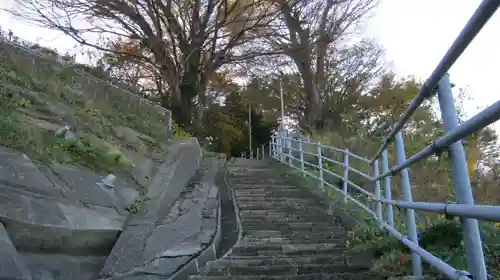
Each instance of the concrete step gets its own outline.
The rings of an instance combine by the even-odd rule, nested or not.
[[[236,198],[242,230],[242,239],[232,249],[230,254],[221,259],[208,262],[201,270],[202,275],[189,277],[193,280],[237,280],[272,280],[317,280],[321,279],[340,280],[352,280],[385,279],[368,272],[370,263],[366,259],[350,253],[345,247],[346,231],[337,219],[328,213],[329,205],[311,193],[302,188],[291,185],[276,172],[260,169],[242,168],[229,174],[229,180],[233,187]]]
[[[243,231],[242,236],[243,238],[254,239],[277,238],[284,238],[292,240],[296,240],[325,239],[331,239],[345,237],[346,234],[345,229],[338,227],[333,227],[327,232],[313,232],[295,231],[285,232],[273,230],[253,231],[254,230]]]
[[[248,191],[254,191],[258,190],[269,191],[298,191],[303,190],[303,189],[287,184],[269,183],[265,184],[259,183],[255,182],[245,183],[238,183],[238,184],[234,186],[235,190]],[[232,181],[237,181],[239,180],[229,179]]]
[[[235,193],[241,195],[259,195],[261,196],[267,194],[271,195],[272,194],[277,194],[294,196],[300,194],[306,195],[311,198],[312,194],[305,192],[302,190],[293,187],[281,186],[276,187],[268,186],[265,187],[253,185],[243,186],[239,185],[239,187],[235,188]]]
[[[242,223],[242,230],[275,230],[285,232],[311,232],[322,231],[327,232],[331,229],[332,225],[312,228],[306,223],[294,223],[290,222],[286,223],[285,222],[281,223],[273,222],[275,223],[262,221],[260,222],[251,223],[245,222],[247,223]]]
[[[263,196],[263,197],[246,196],[244,197],[238,197],[236,198],[238,205],[257,204],[262,204],[276,206],[286,206],[291,204],[295,205],[310,206],[317,206],[322,205],[310,199],[305,199],[285,197],[280,197],[276,198]]]
[[[323,231],[328,232],[337,225],[332,222],[303,222],[289,221],[280,223],[278,222],[271,222],[260,219],[258,220],[242,220],[242,227],[247,229],[260,230],[293,230],[318,231]]]
[[[281,178],[261,178],[264,176],[260,175],[260,177],[248,177],[236,176],[232,176],[229,178],[229,182],[233,185],[237,185],[238,187],[243,186],[250,185],[261,186],[270,185],[274,187],[289,186],[290,188],[290,184],[285,180]]]
[[[304,195],[299,192],[292,193],[290,192],[274,192],[260,191],[256,191],[256,193],[250,192],[244,191],[246,192],[236,192],[236,197],[239,199],[251,198],[260,199],[265,199],[280,200],[285,198],[290,199],[298,199],[313,200],[311,199],[307,199]]]
[[[284,216],[286,215],[280,216],[261,216],[255,215],[251,216],[245,215],[240,215],[240,218],[243,223],[248,222],[258,222],[260,221],[265,222],[278,223],[299,222],[303,222],[305,223],[314,220],[321,223],[328,223],[334,225],[336,224],[333,217],[328,216],[324,216],[318,215],[318,217],[314,217],[310,215],[306,216],[307,215],[290,215]]]
[[[303,237],[291,238],[281,237],[259,238],[243,238],[240,243],[243,244],[307,244],[324,243],[328,243],[345,244],[346,240],[344,237],[333,237],[329,239],[325,238],[309,238],[306,236],[301,236]]]
[[[284,217],[293,219],[294,218],[307,218],[313,220],[318,218],[322,218],[335,219],[334,217],[328,214],[325,210],[319,209],[315,209],[312,211],[302,210],[298,210],[293,212],[276,210],[245,210],[239,211],[240,217],[244,218],[263,217],[275,218],[280,218]]]
[[[325,211],[329,208],[327,207],[315,205],[303,205],[283,204],[279,205],[266,203],[248,203],[242,204],[237,201],[237,206],[240,211],[251,210],[273,210],[293,212],[298,211],[311,211],[309,212],[318,211]]]
[[[272,216],[293,215],[309,215],[315,217],[317,217],[318,214],[326,216],[330,216],[327,211],[319,207],[311,207],[310,209],[308,208],[303,209],[302,211],[298,210],[293,212],[286,211],[281,209],[261,210],[243,210],[239,211],[240,214],[247,215],[253,215]]]
[[[235,189],[237,195],[240,194],[252,194],[256,195],[271,194],[279,193],[284,194],[289,194],[294,195],[298,193],[302,194],[306,194],[310,197],[312,195],[294,187],[282,186],[277,187],[275,186],[266,186],[254,185],[242,186],[240,185],[239,187]]]
[[[238,255],[245,256],[300,256],[320,254],[343,254],[345,251],[345,244],[329,243],[314,243],[312,244],[238,244],[233,247],[231,255],[238,256]]]
[[[349,256],[341,255],[319,254],[308,256],[286,256],[282,257],[260,256],[234,256],[230,255],[216,261],[214,265],[222,267],[225,266],[257,266],[280,265],[316,264],[321,264],[325,265],[330,264],[364,264],[357,260],[353,259]]]
[[[204,276],[202,275],[190,276],[189,280],[384,280],[385,278],[376,274],[368,272],[364,272],[362,273],[359,272],[355,273],[346,273],[324,274],[321,273],[317,274],[302,275],[294,276],[279,276],[261,275],[231,276]]]
[[[241,275],[260,275],[291,276],[321,273],[329,274],[334,273],[359,272],[363,272],[368,269],[364,266],[354,266],[342,264],[329,264],[325,265],[323,264],[277,265],[272,265],[250,266],[244,264],[244,262],[239,262],[240,265],[219,266],[216,261],[212,262],[208,262],[205,268],[201,274],[206,275],[232,276]]]

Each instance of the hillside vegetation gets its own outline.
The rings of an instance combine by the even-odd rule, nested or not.
[[[168,137],[168,124],[169,112],[106,82],[81,74],[73,67],[69,67],[57,62],[55,58],[34,49],[28,49],[5,42],[0,42],[0,115],[0,145],[25,152],[30,158],[43,161],[50,160],[67,163],[74,163],[100,171],[109,171],[126,168],[132,164],[124,151],[129,150],[145,155],[153,153],[163,153]],[[70,129],[70,133],[75,135],[65,140],[63,136],[56,136],[56,132],[67,125]],[[139,137],[140,142],[129,138]]]
[[[15,0],[18,5],[11,9],[12,14],[31,23],[68,34],[79,44],[94,51],[95,64],[93,70],[131,87],[140,86],[142,93],[172,111],[172,118],[182,129],[195,135],[207,149],[237,157],[266,143],[278,125],[286,123],[282,116],[290,120],[293,132],[306,135],[325,144],[347,149],[368,159],[374,156],[384,138],[416,95],[423,83],[419,79],[411,77],[398,78],[387,66],[383,48],[378,42],[360,36],[379,0],[302,0],[290,1],[242,0],[170,1],[166,0],[118,1]],[[42,158],[61,159],[68,158],[72,161],[97,162],[80,159],[81,149],[96,158],[106,155],[86,144],[67,147],[42,129],[25,129],[36,123],[25,118],[34,112],[59,125],[71,124],[82,139],[98,138],[115,147],[121,144],[113,129],[118,126],[129,126],[156,141],[148,141],[146,153],[156,149],[164,136],[165,121],[161,115],[145,113],[122,92],[109,93],[106,85],[86,87],[86,82],[63,70],[27,59],[9,45],[3,45],[5,86],[3,90],[19,97],[2,101],[6,123],[10,130],[2,143],[11,147],[29,147],[27,151]],[[464,139],[470,175],[476,202],[486,204],[500,204],[499,176],[500,172],[498,137],[494,129],[486,128]],[[364,223],[368,218],[349,205],[341,205],[341,198],[331,198],[360,220],[359,227],[353,233],[353,243],[363,250],[373,250],[379,260],[374,268],[389,275],[402,275],[410,273],[409,253],[370,222]],[[450,159],[446,151],[409,167],[414,201],[454,202],[455,194],[451,178]],[[458,268],[465,268],[464,256],[456,221],[445,221],[442,216],[418,213],[419,227],[427,248]],[[429,98],[415,113],[403,130],[407,157],[415,154],[444,133],[435,98]],[[484,224],[483,231],[490,270],[498,279],[500,252],[497,225]],[[461,81],[452,81],[456,84],[457,102],[460,123],[466,120],[463,104],[469,95]],[[393,199],[401,199],[399,176],[394,176],[392,183]],[[371,173],[371,167],[354,160],[351,165],[361,171]],[[354,182],[370,190],[375,186],[353,175]],[[398,228],[405,233],[404,213],[397,212]],[[19,93],[9,85],[20,85],[27,90]],[[113,167],[124,161],[102,160]],[[67,107],[61,117],[55,111],[62,105]],[[337,161],[343,162],[342,155],[330,154]],[[339,166],[327,166],[341,174]],[[391,155],[390,166],[396,163]],[[388,153],[395,154],[392,145]],[[59,18],[72,18],[64,22]],[[87,38],[100,38],[93,42]]]

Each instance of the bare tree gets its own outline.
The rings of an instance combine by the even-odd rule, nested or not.
[[[336,63],[334,53],[342,45],[346,38],[354,32],[371,9],[375,7],[377,0],[295,0],[291,1],[281,0],[275,0],[281,11],[281,20],[273,22],[274,32],[268,39],[272,45],[286,49],[286,53],[294,63],[302,78],[307,98],[305,113],[308,124],[318,128],[323,126],[322,109],[323,100],[327,87],[328,71],[333,69]]]
[[[276,53],[263,44],[257,44],[268,28],[269,23],[275,20],[278,10],[266,0],[196,0],[192,1],[178,0],[15,0],[16,6],[11,11],[14,15],[44,27],[59,30],[72,37],[81,44],[93,47],[102,51],[123,55],[132,56],[154,66],[161,74],[171,93],[171,100],[164,100],[165,105],[170,104],[175,118],[182,126],[191,124],[195,96],[202,104],[208,79],[220,66],[233,62],[252,58],[263,54]],[[114,48],[108,43],[118,39],[136,46],[133,50]]]

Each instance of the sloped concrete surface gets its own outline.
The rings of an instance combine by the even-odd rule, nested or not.
[[[166,276],[170,275],[177,270],[180,266],[179,264],[184,264],[186,259],[198,253],[209,245],[215,233],[217,225],[218,195],[218,188],[215,184],[215,178],[219,165],[216,158],[206,158],[200,168],[187,186],[175,202],[169,214],[155,229],[147,241],[144,253],[144,258],[149,261],[154,260],[160,263],[162,267],[161,272],[155,269],[155,273],[159,273]],[[151,268],[148,264],[142,273],[149,273]]]
[[[132,217],[121,235],[107,260],[99,277],[110,279],[135,279],[140,276],[169,276],[188,261],[195,254],[208,245],[217,227],[218,190],[215,184],[215,177],[220,162],[215,158],[204,159],[201,165],[201,151],[196,139],[190,139],[173,146],[166,163],[171,168],[160,168],[153,180],[145,199],[138,213]]]
[[[82,167],[66,164],[39,165],[21,153],[0,147],[0,157],[7,159],[0,162],[0,244],[3,248],[0,254],[0,270],[10,271],[9,274],[0,275],[0,279],[64,280],[69,279],[83,280],[96,279],[158,279],[172,275],[208,246],[212,241],[218,225],[219,190],[215,183],[216,175],[224,162],[216,157],[208,157],[203,160],[199,143],[193,138],[176,142],[169,146],[168,154],[151,179],[151,164],[146,164],[143,171],[137,165],[134,180],[143,184],[150,183],[146,189],[118,176],[114,188],[103,187],[97,184],[107,174],[98,174]],[[131,204],[136,205],[139,212],[132,214],[125,209]],[[139,198],[139,189],[144,195]]]
[[[211,244],[217,229],[219,200],[218,195],[219,191],[215,183],[217,173],[222,164],[220,160],[214,157],[204,159],[200,167],[192,177],[174,202],[167,215],[160,217],[150,234],[145,240],[141,251],[134,251],[141,255],[137,265],[128,268],[125,272],[108,275],[108,279],[163,279],[172,275]],[[134,230],[142,225],[134,225]],[[133,231],[138,234],[141,231]]]
[[[58,166],[41,168],[33,163],[30,159],[21,153],[1,148],[0,153],[0,213],[0,220],[11,237],[12,242],[19,250],[28,251],[36,251],[67,252],[67,253],[100,251],[111,246],[122,229],[127,213],[123,212],[124,207],[133,197],[137,196],[137,191],[122,183],[117,183],[117,189],[111,193],[103,189],[96,184],[102,177],[81,167],[69,166],[62,167]],[[54,169],[60,171],[50,173]]]
[[[82,280],[95,279],[100,269],[104,264],[106,257],[102,256],[74,256],[63,254],[54,254],[24,253],[20,253],[27,266],[32,272],[32,280],[39,280],[65,279],[70,280]]]
[[[22,279],[59,280],[74,279],[81,280],[96,279],[128,220],[138,227],[144,224],[155,224],[157,212],[168,209],[177,198],[199,163],[202,154],[196,139],[189,139],[172,145],[162,167],[155,178],[149,178],[153,169],[152,165],[140,166],[143,170],[135,175],[136,182],[142,177],[142,183],[153,181],[138,215],[130,217],[130,212],[126,211],[127,206],[135,204],[139,196],[139,190],[146,191],[142,186],[134,185],[119,175],[114,183],[114,188],[103,187],[97,184],[107,174],[98,174],[82,167],[66,164],[45,164],[35,163],[22,153],[1,147],[0,148],[0,243],[2,250],[0,254],[0,279]],[[121,236],[131,235],[135,239],[140,239],[144,231],[132,231],[124,232]],[[147,231],[143,241],[151,233]]]
[[[0,149],[0,158],[2,159],[0,163],[0,181],[2,185],[15,187],[33,193],[57,197],[61,197],[61,191],[54,185],[47,178],[27,156],[20,153],[5,149]]]

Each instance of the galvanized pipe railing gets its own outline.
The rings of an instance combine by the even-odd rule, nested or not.
[[[319,187],[332,189],[339,192],[348,200],[359,206],[376,219],[386,231],[402,241],[406,245],[416,254],[414,261],[414,268],[422,275],[419,258],[422,258],[452,279],[472,279],[467,272],[456,270],[447,264],[419,246],[416,236],[415,217],[407,214],[407,225],[409,229],[413,227],[414,235],[408,233],[409,239],[395,229],[394,222],[393,206],[404,209],[440,213],[450,216],[455,216],[496,222],[500,222],[500,206],[451,203],[412,202],[408,195],[410,191],[409,184],[409,177],[401,176],[403,192],[406,192],[404,200],[391,200],[390,180],[390,176],[384,177],[384,188],[375,188],[376,194],[366,190],[349,179],[349,172],[355,170],[365,176],[362,177],[373,183],[380,180],[349,166],[349,161],[342,163],[327,157],[323,154],[323,150],[330,147],[317,143],[278,136],[271,139],[269,149],[270,157],[300,171],[303,176],[308,176],[318,180]],[[350,190],[355,190],[371,200],[377,203],[374,210],[353,197]],[[340,179],[344,183],[340,186],[336,186],[324,178],[325,173]],[[368,160],[347,150],[333,149],[338,150],[347,158],[361,158],[364,163]],[[344,168],[342,174],[337,173],[324,166],[328,162]],[[384,151],[382,159],[382,169],[387,171],[389,164],[389,158],[387,151]],[[388,220],[384,221],[382,211],[386,210]],[[304,150],[305,145],[309,146],[314,153]],[[402,141],[396,141],[396,145],[403,146]],[[313,160],[306,160],[305,156],[312,156]],[[404,151],[400,151],[400,161],[401,159]],[[396,138],[400,137],[401,133],[397,133]]]
[[[301,171],[302,176],[309,176],[318,180],[319,187],[323,190],[327,187],[340,192],[346,200],[352,201],[376,219],[382,228],[397,238],[412,251],[413,276],[422,276],[423,272],[421,258],[451,279],[487,280],[488,276],[479,231],[478,220],[500,222],[500,205],[475,205],[473,198],[464,150],[461,140],[465,137],[500,119],[500,100],[458,126],[457,114],[452,94],[451,85],[447,72],[494,13],[500,5],[500,0],[484,0],[477,9],[460,34],[414,99],[395,125],[371,160],[365,158],[343,149],[325,146],[320,143],[279,135],[272,138],[269,147],[269,154],[272,158]],[[414,210],[438,213],[459,217],[463,233],[467,264],[469,272],[457,270],[419,246],[418,242]],[[456,203],[413,202],[407,167],[443,150],[447,150],[450,154],[453,183],[457,199]],[[435,93],[437,93],[445,134],[437,139],[430,145],[406,159],[402,130],[404,126],[418,107]],[[407,237],[395,229],[393,205],[406,210]],[[393,200],[391,196],[391,176],[399,173],[404,200]],[[351,173],[356,173],[374,184],[374,193],[369,192],[348,179]],[[355,159],[372,165],[373,175],[367,174],[351,167],[349,159]],[[350,193],[351,188],[375,202],[374,209],[355,199]],[[396,166],[390,168],[388,146],[392,141],[395,145]],[[323,153],[325,148],[343,155],[344,162],[329,158]],[[323,177],[327,174],[342,179],[342,186],[335,186]],[[328,168],[329,163],[343,168],[342,174],[337,174]],[[304,151],[304,145],[309,145],[314,151]],[[382,160],[382,171],[379,175],[379,160]],[[306,156],[312,157],[314,162],[305,159]]]
[[[500,4],[499,0],[484,0],[482,2],[445,55],[425,83],[415,98],[413,99],[408,108],[403,114],[395,125],[393,129],[384,140],[380,148],[372,160],[372,162],[381,155],[382,151],[386,148],[396,135],[396,133],[400,131],[415,111],[422,103],[427,98],[433,94],[436,86],[439,81],[447,72],[468,46],[483,27],[493,15],[498,8]]]

